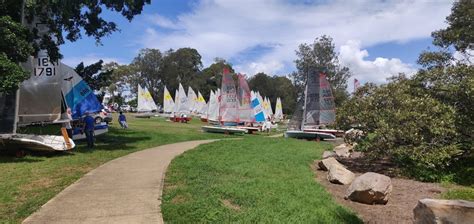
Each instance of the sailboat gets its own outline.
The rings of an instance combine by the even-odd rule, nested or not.
[[[171,114],[174,110],[175,104],[171,95],[166,86],[164,87],[163,102],[163,112],[166,114]]]
[[[221,91],[217,98],[219,111],[218,116],[218,120],[221,125],[217,126],[203,126],[202,128],[204,132],[223,133],[229,134],[238,133],[246,133],[247,131],[243,129],[235,128],[239,121],[239,106],[236,87],[234,81],[230,72],[226,67],[223,71],[221,88],[222,87]],[[214,111],[210,111],[214,113]],[[211,109],[211,103],[210,106]]]
[[[138,94],[137,111],[138,113],[134,116],[137,118],[149,118],[152,116],[152,112],[157,110],[157,107],[151,95],[146,86],[142,87],[141,85],[138,85]]]
[[[190,109],[189,100],[183,87],[180,82],[175,98],[175,105],[174,116],[170,118],[172,121],[179,122],[187,122],[191,120],[191,117],[189,116],[190,112]]]
[[[274,118],[276,122],[280,122],[282,120],[284,115],[283,116],[282,105],[280,97],[278,97],[276,103],[275,107],[275,111]]]
[[[62,63],[60,63],[60,74],[62,78],[61,88],[64,99],[65,106],[71,110],[72,123],[73,129],[73,140],[85,139],[86,137],[82,130],[82,124],[78,122],[83,115],[87,112],[94,113],[100,111],[103,107],[92,90],[82,78],[76,73],[74,69]],[[108,132],[108,126],[106,122],[102,122],[95,124],[94,133],[97,136]]]
[[[38,151],[65,151],[73,149],[75,145],[74,141],[68,137],[65,129],[61,129],[62,136],[52,135],[21,134],[17,132],[17,127],[27,126],[34,124],[49,124],[66,122],[61,120],[62,104],[63,99],[61,92],[61,75],[57,74],[60,68],[60,64],[50,60],[45,50],[41,50],[38,54],[37,58],[30,57],[27,62],[22,65],[25,69],[31,72],[31,77],[21,83],[18,91],[14,94],[0,93],[0,111],[2,115],[0,119],[1,128],[0,139],[0,150],[24,149]]]
[[[336,138],[333,132],[338,130],[320,129],[321,126],[335,123],[335,108],[334,99],[330,85],[325,74],[321,72],[318,73],[308,74],[308,76],[304,98],[304,105],[300,105],[297,109],[298,109],[289,125],[289,130],[285,132],[285,137],[309,139],[332,139]],[[303,112],[300,116],[298,113],[302,110]]]

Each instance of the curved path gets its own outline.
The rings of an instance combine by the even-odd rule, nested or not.
[[[165,145],[133,153],[108,162],[88,173],[83,177],[65,189],[45,204],[36,212],[23,221],[23,223],[147,223],[163,223],[160,208],[163,183],[165,172],[172,159],[176,156],[201,144],[213,142],[217,140],[199,140]]]

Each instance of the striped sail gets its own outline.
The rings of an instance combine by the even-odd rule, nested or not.
[[[137,111],[140,112],[150,112],[154,110],[157,110],[157,107],[150,93],[146,87],[147,86],[142,87],[141,85],[138,85],[138,99]]]

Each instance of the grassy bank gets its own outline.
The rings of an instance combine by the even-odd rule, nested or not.
[[[200,131],[201,121],[195,120],[188,124],[174,123],[166,121],[162,118],[140,119],[135,119],[130,114],[129,119],[130,129],[124,130],[118,128],[117,121],[113,124],[108,134],[97,138],[97,145],[94,150],[85,149],[85,142],[77,142],[79,146],[70,153],[58,153],[46,155],[29,155],[23,158],[15,158],[11,156],[0,155],[0,223],[15,223],[20,222],[59,192],[89,171],[110,160],[133,152],[151,147],[175,142],[201,139],[222,138],[222,135],[204,134]]]
[[[165,221],[172,223],[186,223],[191,220],[197,223],[211,222],[218,223],[227,223],[231,222],[242,223],[356,223],[361,222],[354,214],[335,203],[327,192],[314,179],[314,175],[310,168],[310,164],[321,155],[323,150],[331,146],[328,144],[277,138],[250,137],[242,140],[219,142],[200,146],[195,150],[189,151],[174,160],[167,173],[163,198],[162,210]]]

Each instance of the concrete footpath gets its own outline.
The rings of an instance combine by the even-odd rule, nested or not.
[[[172,159],[178,155],[201,144],[213,142],[217,140],[203,140],[199,141],[191,141],[160,146],[130,154],[111,161],[93,170],[61,192],[45,204],[36,212],[23,221],[23,223],[136,223],[163,223],[160,207],[165,172]]]

